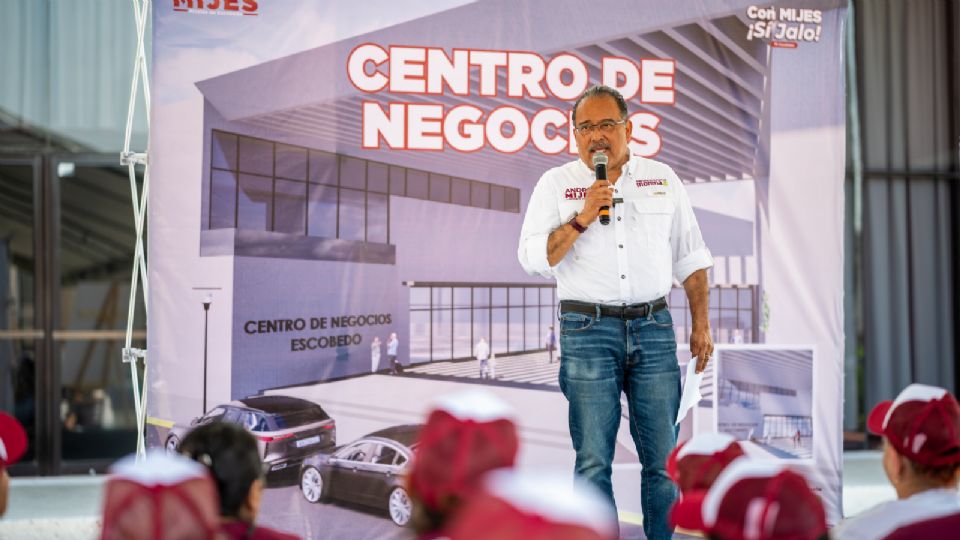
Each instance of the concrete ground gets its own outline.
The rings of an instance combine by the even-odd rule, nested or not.
[[[14,478],[11,482],[11,496],[7,514],[0,522],[0,539],[34,540],[49,539],[96,539],[99,533],[99,515],[101,510],[104,476],[73,476],[48,478]],[[871,451],[861,451],[844,453],[843,498],[845,513],[848,517],[855,515],[880,502],[893,499],[895,495],[885,478],[880,463],[880,453]],[[636,527],[626,522],[622,523],[624,538],[642,538]]]

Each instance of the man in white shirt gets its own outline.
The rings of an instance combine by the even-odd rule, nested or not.
[[[960,514],[960,409],[957,399],[944,389],[920,384],[913,384],[906,387],[894,401],[883,401],[870,412],[867,424],[869,430],[884,437],[882,464],[887,476],[897,493],[897,500],[883,503],[851,519],[844,521],[831,532],[831,537],[839,539],[882,539],[904,527]]]
[[[620,393],[627,394],[631,432],[643,467],[641,493],[645,534],[652,540],[667,539],[673,534],[667,513],[677,494],[665,470],[665,462],[676,442],[675,420],[680,398],[680,376],[672,321],[665,299],[675,279],[684,285],[692,315],[691,353],[698,358],[697,371],[703,370],[714,348],[709,329],[707,270],[713,262],[703,240],[684,187],[669,165],[630,155],[628,145],[633,130],[624,100],[616,90],[600,85],[587,90],[574,104],[573,119],[579,159],[547,171],[538,182],[529,201],[518,248],[519,261],[527,272],[556,278],[560,310],[561,388],[569,403],[569,426],[576,457],[575,472],[594,484],[612,501],[611,466],[621,411]],[[602,151],[608,159],[607,181],[594,181],[593,156]],[[597,219],[602,207],[610,206],[611,222],[603,226]]]

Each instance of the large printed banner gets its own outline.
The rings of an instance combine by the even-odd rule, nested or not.
[[[515,255],[523,214],[535,183],[546,170],[577,158],[570,117],[573,100],[592,84],[614,85],[628,100],[634,154],[668,163],[683,181],[716,264],[711,273],[710,317],[719,352],[704,379],[703,398],[680,426],[681,440],[700,430],[731,432],[759,457],[788,460],[810,475],[835,523],[841,514],[842,315],[844,112],[842,49],[845,0],[799,0],[759,4],[736,0],[597,2],[517,0],[355,3],[283,0],[160,0],[154,4],[149,251],[149,443],[174,449],[196,424],[213,421],[239,422],[257,436],[269,475],[261,522],[311,538],[402,538],[409,511],[402,489],[418,427],[434,396],[482,384],[520,411],[521,467],[574,468],[564,400],[557,383],[560,352],[547,347],[557,308],[555,282],[524,274]],[[625,529],[641,520],[639,459],[624,421],[614,461],[614,490]],[[690,315],[679,283],[669,297],[684,367]],[[483,367],[472,357],[482,338],[496,358]]]

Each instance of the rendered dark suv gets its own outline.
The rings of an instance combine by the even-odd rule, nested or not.
[[[277,395],[249,397],[215,407],[204,415],[192,420],[189,426],[175,424],[166,438],[165,447],[170,451],[177,451],[181,441],[194,427],[212,422],[228,422],[240,425],[249,431],[257,439],[261,457],[269,475],[290,467],[298,467],[305,457],[323,449],[331,448],[336,445],[336,423],[318,404],[303,399]]]

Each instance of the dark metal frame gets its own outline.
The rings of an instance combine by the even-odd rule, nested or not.
[[[49,278],[49,266],[45,243],[47,232],[45,216],[48,215],[48,207],[44,203],[44,168],[46,161],[39,155],[25,155],[21,154],[5,155],[0,154],[0,166],[17,166],[32,167],[32,188],[34,207],[32,218],[33,223],[34,297],[34,310],[32,329],[42,331],[42,337],[34,340],[35,386],[36,413],[34,430],[36,447],[34,451],[35,461],[18,463],[9,468],[12,475],[41,475],[52,474],[50,454],[53,448],[49,434],[51,429],[48,420],[53,409],[51,400],[44,398],[50,395],[47,390],[50,377],[48,371],[51,354],[47,346],[52,330],[47,323],[50,318],[46,316],[50,309],[46,285]]]
[[[42,336],[34,340],[36,373],[35,388],[36,410],[35,441],[35,462],[19,463],[10,468],[12,475],[50,475],[87,473],[92,470],[104,473],[111,459],[64,460],[62,456],[62,440],[60,411],[61,373],[58,349],[65,340],[56,337],[59,330],[61,303],[60,241],[62,237],[60,181],[57,172],[59,163],[69,162],[82,166],[118,167],[118,157],[114,154],[77,154],[44,152],[30,155],[18,154],[0,155],[0,165],[27,166],[33,168],[34,286],[34,310],[33,329],[42,332]],[[131,249],[129,259],[132,269],[133,253]],[[133,227],[132,208],[129,223]]]
[[[711,294],[716,291],[718,299],[715,303],[711,302],[708,308],[708,318],[712,319],[712,315],[716,313],[718,321],[722,321],[724,311],[732,310],[736,311],[738,323],[740,319],[740,313],[750,311],[750,324],[751,340],[744,339],[744,343],[763,343],[760,331],[760,312],[761,308],[760,295],[760,284],[755,285],[713,285],[708,288]],[[689,302],[682,287],[674,287],[668,297],[668,301],[675,292],[682,301],[680,305],[670,304],[671,311],[678,309],[683,313],[682,324],[683,328],[690,329],[692,322],[689,307]],[[722,298],[724,290],[734,290],[736,299],[733,306],[724,305]],[[721,326],[718,322],[717,326],[711,325],[712,337],[715,343],[720,343],[720,336]],[[740,291],[748,291],[750,295],[750,301],[745,304],[740,301]],[[689,335],[677,334],[678,343],[688,343]]]
[[[953,120],[949,123],[948,132],[949,140],[957,144],[957,152],[950,157],[950,176],[954,181],[951,185],[952,217],[951,221],[952,237],[952,254],[953,284],[960,283],[960,213],[960,177],[960,105],[960,69],[956,69],[947,77],[949,117]],[[958,11],[956,2],[947,1],[945,6],[947,15],[947,40],[950,45],[946,51],[947,65],[956,67],[960,61],[960,35],[957,31],[957,26],[960,22],[960,11]],[[953,292],[953,312],[954,321],[953,337],[960,336],[960,287],[955,286]],[[960,370],[954,370],[954,388],[960,389]],[[955,340],[954,345],[956,354],[959,343]]]
[[[552,307],[552,312],[556,313],[557,301],[555,284],[482,282],[474,283],[452,282],[406,282],[402,283],[407,287],[429,289],[429,308],[409,308],[410,312],[429,312],[430,327],[429,336],[430,349],[428,362],[471,359],[474,344],[479,337],[487,337],[492,353],[493,349],[492,320],[493,307],[492,288],[506,289],[506,305],[495,307],[506,310],[506,319],[507,331],[504,337],[506,344],[506,351],[497,354],[502,357],[547,350],[543,347],[527,349],[527,328],[526,311],[528,307],[536,307],[538,328],[545,328],[542,318],[542,307]],[[451,314],[450,329],[451,358],[434,358],[433,338],[434,334],[434,313],[439,310],[449,310]],[[454,312],[458,309],[465,310],[469,309],[471,314],[470,327],[471,356],[463,357],[455,356],[454,336],[455,322]],[[531,288],[553,290],[551,297],[554,305],[549,306],[542,303],[538,294],[538,303],[534,306],[526,304],[525,292],[523,306],[511,306],[509,292],[511,288],[520,288],[524,290]],[[489,334],[485,336],[475,336],[474,331],[474,313],[477,308],[474,304],[474,290],[478,288],[486,288],[488,293],[487,314],[488,318],[487,325]],[[521,337],[524,347],[519,350],[510,350],[510,309],[517,307],[523,309],[523,333]],[[433,297],[433,289],[450,289],[451,303],[449,307],[435,307]],[[454,302],[454,292],[455,288],[470,289],[470,305],[457,308]],[[485,309],[482,305],[479,309]]]
[[[50,263],[48,289],[50,310],[48,339],[46,339],[50,362],[49,371],[51,376],[48,396],[53,398],[50,402],[52,409],[49,420],[52,431],[52,441],[51,456],[52,474],[82,474],[91,471],[104,472],[114,459],[108,458],[84,460],[63,460],[62,455],[62,441],[60,425],[59,398],[62,386],[61,371],[57,351],[64,341],[56,338],[55,334],[61,320],[60,292],[62,275],[60,263],[61,213],[60,180],[57,173],[59,164],[63,162],[71,162],[78,166],[103,167],[119,167],[118,159],[115,154],[54,154],[48,157],[44,178],[48,192],[45,202],[49,209],[47,248]],[[129,227],[134,228],[132,205],[129,216]],[[129,257],[131,271],[133,262],[134,254],[131,246]],[[116,361],[121,362],[119,356]]]
[[[863,183],[903,178],[907,183],[906,195],[907,259],[907,281],[912,284],[914,264],[909,236],[911,232],[910,199],[909,181],[913,179],[948,181],[952,209],[951,216],[951,280],[955,285],[960,283],[960,225],[960,149],[955,146],[949,156],[949,162],[945,170],[935,170],[913,169],[907,156],[903,168],[866,169],[862,170]],[[950,120],[948,127],[948,139],[952,145],[956,145],[960,139],[960,71],[956,69],[960,47],[960,35],[957,31],[957,26],[960,22],[960,14],[954,1],[944,0],[946,41],[948,46],[945,52],[947,65],[953,67],[947,77],[947,116]],[[863,3],[867,0],[852,0],[857,31],[856,62],[857,80],[862,81],[864,68],[862,38]],[[956,340],[960,333],[960,287],[954,286],[952,297],[952,305],[954,348],[955,355],[960,355],[960,341]],[[908,339],[911,353],[908,359],[912,381],[916,379],[918,357],[914,353],[915,331],[910,327]],[[908,93],[902,92],[902,103],[893,103],[893,93],[888,91],[885,106],[888,116],[897,107],[902,107],[905,112],[909,111]],[[870,306],[871,299],[859,293],[854,301],[858,306],[858,313],[868,318],[873,311]],[[864,250],[870,230],[864,227],[861,237],[855,239],[854,247],[855,257],[859,259]],[[886,38],[884,54],[889,59],[893,54],[893,40]],[[858,103],[863,103],[865,94],[871,91],[862,84],[858,84]],[[864,400],[865,393],[861,387],[858,408],[863,415],[867,405]],[[855,280],[862,281],[870,268],[860,266]],[[954,369],[954,388],[960,388],[960,369]],[[894,16],[887,17],[887,34],[891,35]],[[913,320],[914,303],[908,302],[908,320]],[[904,39],[900,44],[900,52],[906,59],[907,43]],[[862,349],[864,343],[863,334],[856,335],[858,349]],[[887,137],[888,155],[893,152],[892,139]],[[906,121],[901,129],[908,130],[911,125]],[[861,368],[865,367],[862,355],[858,360]],[[890,2],[887,9],[891,9],[898,2]],[[906,19],[901,19],[900,24],[906,24]],[[905,7],[906,2],[899,2]]]
[[[272,203],[274,210],[270,230],[273,230],[275,223],[276,179],[281,179],[300,182],[300,180],[278,177],[276,173],[276,153],[278,144],[299,148],[307,152],[307,164],[306,179],[301,182],[308,185],[323,185],[337,188],[338,200],[337,238],[339,238],[339,226],[340,190],[344,189],[363,192],[365,197],[365,211],[369,210],[367,194],[371,193],[367,172],[370,163],[374,162],[387,168],[387,191],[381,193],[388,197],[388,224],[390,207],[389,196],[399,196],[408,197],[405,188],[403,194],[392,191],[389,180],[390,167],[399,167],[403,169],[405,178],[409,167],[397,165],[315,149],[290,143],[280,143],[276,141],[232,131],[214,129],[210,131],[211,141],[215,132],[237,137],[236,155],[238,160],[236,171],[214,167],[211,160],[207,173],[207,182],[211,189],[208,202],[207,219],[203,226],[204,230],[209,230],[213,212],[212,175],[214,171],[232,172],[237,175],[237,184],[235,190],[234,226],[237,226],[239,208],[237,198],[239,191],[239,158],[240,154],[239,141],[241,137],[269,143],[273,148],[272,152],[274,157],[272,165]],[[337,184],[321,184],[310,181],[310,152],[320,152],[334,156],[337,161]],[[414,169],[427,175],[427,192],[425,200],[450,204],[458,204],[453,201],[453,181],[456,177],[441,175],[424,170]],[[348,157],[362,161],[365,169],[365,185],[363,189],[348,186],[344,186],[340,178],[340,165],[344,158]],[[482,206],[468,205],[476,208],[491,209],[491,189],[498,188],[514,192],[514,196],[519,202],[519,188],[474,180],[462,179],[467,181],[472,196],[474,183],[488,186],[486,206]],[[449,189],[445,200],[431,198],[431,190],[434,177],[446,177]],[[519,213],[519,208],[491,210],[511,213]],[[365,219],[364,226],[364,241],[367,241],[367,223]],[[386,243],[390,244],[390,231],[388,226]],[[306,209],[306,221],[309,221],[309,204]],[[305,227],[304,236],[309,236],[309,228]],[[265,178],[265,176],[252,173],[244,173]],[[309,189],[306,196],[309,201]]]
[[[495,306],[506,310],[506,352],[498,353],[501,357],[547,350],[543,347],[531,349],[526,348],[527,338],[527,327],[526,308],[536,306],[538,313],[538,328],[542,329],[546,327],[541,315],[543,307],[549,307],[538,300],[537,306],[527,305],[525,298],[522,306],[511,305],[509,294],[510,288],[522,288],[553,289],[552,297],[554,314],[558,303],[555,284],[519,283],[506,283],[418,282],[403,282],[406,287],[429,289],[429,308],[409,308],[410,312],[429,312],[430,329],[428,338],[430,343],[429,362],[467,359],[473,356],[462,357],[452,353],[450,358],[435,358],[433,343],[435,322],[434,313],[441,309],[448,309],[451,313],[450,329],[451,351],[455,350],[453,343],[455,323],[454,313],[457,309],[470,310],[471,347],[480,336],[474,335],[474,313],[476,309],[474,302],[474,288],[488,288],[488,316],[487,327],[491,333],[487,337],[493,351],[492,318],[493,309],[492,288],[498,288],[507,290],[507,298],[505,306]],[[716,306],[711,306],[711,314],[715,312],[721,320],[724,310],[735,310],[738,322],[741,312],[749,311],[751,316],[751,342],[759,342],[758,285],[746,286],[713,286],[710,291],[717,291],[718,300]],[[510,308],[522,307],[524,332],[521,338],[525,346],[518,350],[510,350]],[[470,305],[457,308],[453,302],[454,288],[470,289]],[[434,304],[433,290],[441,288],[450,289],[451,305],[439,307]],[[736,300],[733,307],[723,305],[721,299],[723,290],[732,290],[736,292]],[[689,328],[689,314],[686,297],[681,294],[684,299],[682,306],[670,306],[681,308],[684,314],[683,322],[684,328]],[[740,291],[750,291],[751,300],[746,306],[740,303]],[[720,325],[713,329],[714,340],[719,340]],[[689,336],[677,334],[681,343],[687,343]],[[681,287],[672,291],[684,291]]]

